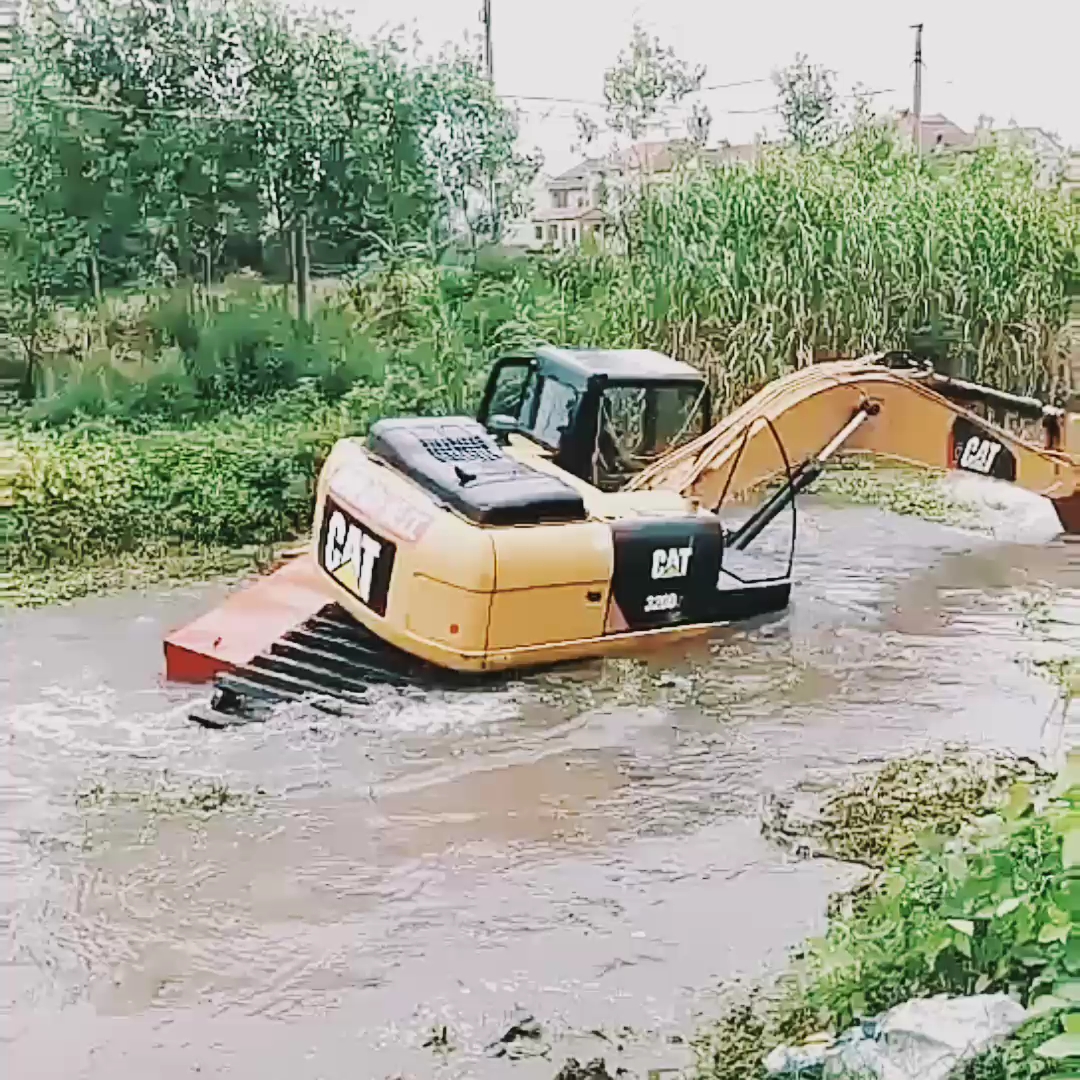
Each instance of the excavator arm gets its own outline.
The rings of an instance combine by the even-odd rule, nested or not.
[[[816,364],[775,380],[708,431],[634,477],[628,490],[673,490],[709,509],[716,509],[729,497],[736,498],[788,472],[790,483],[769,502],[788,499],[811,482],[834,455],[841,452],[873,454],[903,462],[944,469],[957,469],[1011,483],[1051,499],[1066,533],[1080,534],[1080,416],[1029,398],[1015,396],[939,374],[929,368],[891,365],[884,356]],[[1009,414],[1042,424],[1043,445],[1039,445],[988,420],[966,407],[972,404],[984,404],[997,415]],[[767,510],[744,526],[737,546],[744,546],[768,520]]]

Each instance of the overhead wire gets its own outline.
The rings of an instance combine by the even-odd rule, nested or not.
[[[89,110],[116,115],[137,114],[222,123],[256,123],[266,121],[267,117],[232,111],[212,113],[194,109],[177,109],[162,105],[141,106],[128,103],[111,103],[72,95],[54,96],[45,95],[44,100],[54,106]],[[521,112],[541,113],[539,119],[575,119],[581,109],[570,111],[559,109],[559,105],[576,105],[592,110],[606,110],[608,104],[597,100],[547,95],[500,94],[499,98],[510,101],[528,103],[518,107]],[[687,95],[772,83],[772,78],[757,78],[709,85]],[[755,108],[741,109],[708,109],[713,116],[745,116],[774,114],[779,111],[776,105]],[[898,92],[893,88],[855,90],[849,94],[837,95],[839,101]],[[686,111],[681,103],[660,110],[659,117],[665,119]],[[285,114],[276,116],[277,121],[291,122],[297,119]],[[14,96],[23,100],[42,100],[36,97],[18,93]],[[533,106],[548,106],[539,110]]]

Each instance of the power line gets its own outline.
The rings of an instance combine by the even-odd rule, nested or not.
[[[510,100],[582,105],[599,108],[607,108],[607,102],[590,99],[584,99],[544,95],[529,95],[504,93],[499,95]],[[771,78],[755,78],[705,86],[689,92],[686,96],[703,93],[771,83]]]
[[[500,97],[516,101],[525,101],[542,103],[571,104],[582,105],[599,108],[606,108],[608,103],[591,100],[537,95],[521,95],[500,93]]]
[[[13,97],[24,102],[41,102],[54,107],[84,109],[121,116],[135,114],[222,123],[256,123],[270,121],[271,117],[237,113],[207,113],[195,110],[176,109],[165,106],[141,106],[125,103],[110,103],[74,96],[29,95],[19,92]],[[606,103],[581,99],[536,95],[499,95],[507,99],[545,105],[582,105],[596,109],[606,109]],[[712,115],[756,115],[777,112],[776,105],[750,109],[711,109]],[[895,88],[863,89],[837,97],[839,101],[898,92]],[[310,122],[279,113],[272,118],[278,123]],[[556,115],[572,118],[577,114],[554,109],[541,110],[545,117]],[[679,104],[660,111],[662,116],[679,109]],[[529,108],[522,108],[522,112],[529,112]]]
[[[606,109],[609,103],[596,100],[543,95],[528,95],[500,93],[500,97],[512,101],[545,104],[554,104],[577,105],[595,109]],[[770,83],[771,79],[754,79],[702,88],[692,93],[726,89],[742,86]],[[867,97],[896,92],[895,88],[883,88],[874,90],[862,90],[838,96],[841,101],[859,97]],[[740,115],[771,111],[774,107],[754,109],[729,109],[723,110],[713,109],[714,114],[727,115]]]
[[[772,83],[771,78],[757,78],[725,83],[717,84],[701,87],[691,93],[700,93],[708,91],[722,90],[736,88],[746,86]]]

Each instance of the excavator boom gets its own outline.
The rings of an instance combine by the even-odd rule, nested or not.
[[[708,431],[632,478],[628,491],[672,490],[708,509],[717,509],[726,498],[738,497],[778,477],[787,467],[798,468],[817,459],[824,449],[877,455],[906,463],[964,471],[1008,482],[1051,499],[1066,533],[1080,533],[1080,416],[1042,403],[940,375],[927,368],[889,366],[876,358],[824,363],[797,370],[774,381]],[[967,404],[984,404],[997,413],[1008,413],[1039,422],[1044,432],[1041,446],[973,412]],[[777,444],[783,449],[786,461],[777,455]],[[841,445],[832,445],[842,433]]]

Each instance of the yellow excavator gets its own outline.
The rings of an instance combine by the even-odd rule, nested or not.
[[[364,439],[344,439],[334,447],[318,478],[312,543],[305,553],[166,640],[167,674],[173,680],[217,682],[215,702],[194,717],[214,725],[274,702],[310,697],[362,702],[372,683],[444,684],[492,673],[618,653],[702,633],[719,625],[782,611],[790,601],[795,530],[794,501],[840,453],[867,453],[943,469],[957,469],[1016,485],[1051,499],[1066,533],[1080,533],[1080,413],[949,377],[903,353],[815,364],[782,376],[717,423],[712,417],[708,384],[696,368],[656,352],[543,348],[497,360],[475,417],[382,419]]]

